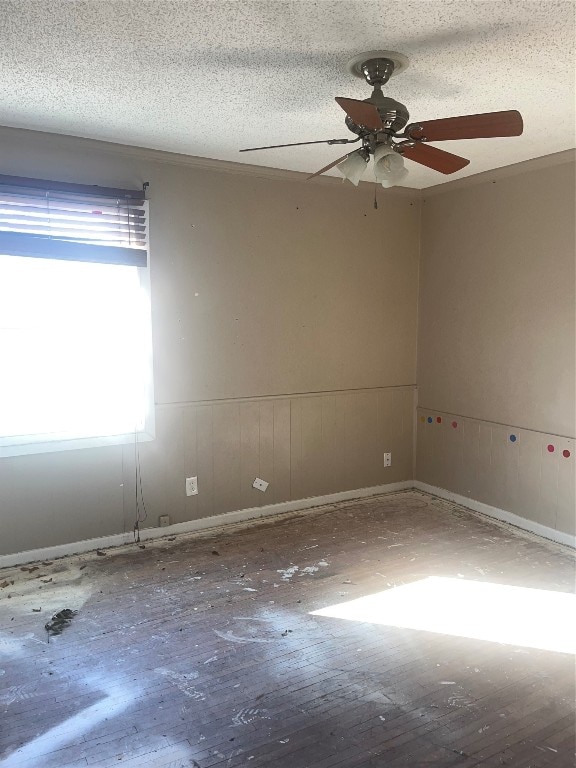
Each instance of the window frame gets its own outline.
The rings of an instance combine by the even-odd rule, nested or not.
[[[147,364],[146,411],[144,417],[144,425],[141,429],[119,434],[68,438],[47,438],[43,435],[15,436],[12,440],[8,437],[4,438],[0,435],[0,458],[6,458],[29,455],[61,452],[69,450],[82,450],[131,444],[155,440],[155,410],[152,329],[151,296],[150,266],[151,258],[149,240],[146,249],[147,256],[146,266],[133,266],[137,271],[138,279],[145,298]],[[149,202],[144,200],[147,224],[149,228]],[[18,259],[31,257],[15,255]]]

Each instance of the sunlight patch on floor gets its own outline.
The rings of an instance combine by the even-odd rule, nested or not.
[[[566,653],[576,653],[576,594],[443,577],[430,577],[419,581],[315,611],[312,615],[380,624]]]
[[[103,690],[103,698],[94,704],[80,711],[19,748],[3,760],[0,760],[0,768],[40,768],[45,764],[47,755],[72,743],[83,736],[96,726],[106,720],[110,720],[124,710],[134,699],[135,695],[134,691],[129,691],[118,685],[112,685]]]

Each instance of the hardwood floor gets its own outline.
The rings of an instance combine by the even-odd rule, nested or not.
[[[336,768],[512,766],[518,768],[574,765],[574,658],[569,653],[542,649],[527,629],[563,642],[553,623],[563,612],[556,607],[574,587],[574,560],[567,549],[495,523],[426,494],[410,491],[280,516],[272,520],[137,545],[35,565],[38,570],[6,569],[0,572],[0,768],[107,766]],[[62,634],[48,639],[43,625],[63,607],[79,611]],[[315,613],[377,593],[370,603],[351,603],[349,619]],[[526,634],[506,644],[497,639],[510,614],[509,631]],[[494,627],[489,626],[501,588],[505,607]],[[471,605],[481,618],[475,631],[466,630]],[[479,605],[480,585],[494,585],[485,605]],[[493,639],[476,639],[476,632],[493,632]],[[529,612],[520,603],[528,595]]]

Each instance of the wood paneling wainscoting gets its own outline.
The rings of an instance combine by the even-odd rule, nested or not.
[[[489,422],[439,411],[418,408],[417,415],[416,480],[511,513],[536,524],[572,536],[576,533],[575,469],[576,453],[576,441],[572,438]]]
[[[201,518],[230,511],[412,479],[413,387],[395,387],[382,389],[312,394],[282,398],[266,398],[218,403],[162,407],[158,409],[157,439],[154,444],[143,444],[140,449],[142,473],[151,487],[154,514],[170,514],[172,522]],[[181,477],[198,475],[199,496],[185,497]],[[128,470],[126,479],[127,526],[134,517],[130,480],[132,473]],[[271,483],[265,494],[251,487],[256,476]],[[386,450],[393,453],[392,468],[383,468],[383,454]],[[131,463],[131,449],[126,447],[125,464]]]
[[[0,555],[44,548],[133,531],[136,514],[135,466],[140,465],[144,506],[139,499],[142,528],[158,526],[160,515],[169,515],[171,525],[219,515],[227,512],[411,480],[413,476],[413,434],[414,386],[406,386],[156,406],[156,440],[129,445],[7,458],[0,463],[0,506],[7,515],[0,540]],[[198,476],[198,496],[185,496],[185,477]],[[256,476],[270,482],[265,494],[251,487]],[[383,452],[392,452],[392,467],[383,467]]]

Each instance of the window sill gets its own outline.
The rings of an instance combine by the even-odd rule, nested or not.
[[[48,453],[104,447],[128,444],[134,444],[136,438],[138,443],[150,442],[156,438],[153,430],[144,432],[107,436],[80,438],[42,442],[34,442],[0,446],[0,458],[4,458],[28,455]]]

